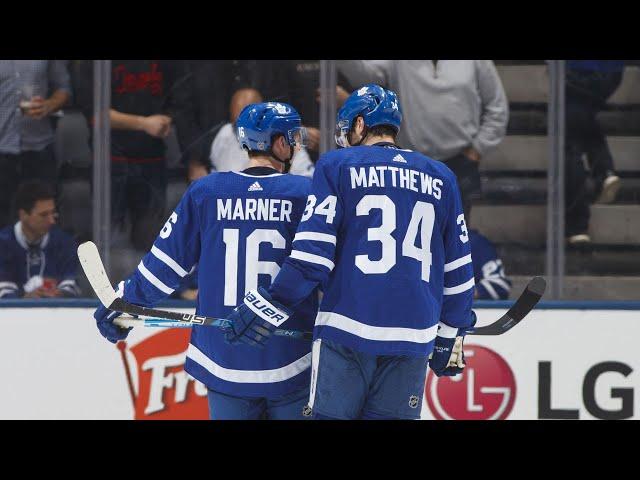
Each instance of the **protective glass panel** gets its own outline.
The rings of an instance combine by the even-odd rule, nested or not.
[[[566,274],[563,297],[568,300],[640,300],[640,165],[637,160],[640,156],[640,62],[633,60],[566,60],[565,65],[565,222],[566,244],[565,254]]]

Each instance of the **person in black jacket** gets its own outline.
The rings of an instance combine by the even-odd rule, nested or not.
[[[178,139],[182,145],[186,134],[179,126],[189,118],[189,110],[193,108],[187,89],[189,74],[182,61],[152,60],[112,60],[111,97],[110,121],[111,125],[111,207],[112,223],[115,228],[124,228],[127,212],[131,215],[132,226],[131,240],[135,249],[148,250],[164,220],[167,180],[165,137],[169,135],[172,125],[177,124]],[[93,124],[93,67],[91,61],[79,61],[74,64],[74,84],[78,104],[88,118],[89,123]]]

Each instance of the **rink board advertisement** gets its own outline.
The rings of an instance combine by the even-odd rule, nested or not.
[[[640,388],[638,342],[640,335],[640,310],[596,310],[536,309],[519,325],[500,337],[468,336],[465,341],[467,367],[464,374],[454,378],[437,378],[430,373],[426,381],[422,417],[428,419],[640,419],[639,393]],[[125,342],[117,346],[106,341],[99,335],[92,317],[93,308],[0,308],[3,333],[0,337],[1,372],[4,388],[0,400],[0,419],[207,419],[206,388],[184,372],[183,367],[190,329],[136,328]],[[478,325],[488,324],[502,315],[505,309],[477,309]]]

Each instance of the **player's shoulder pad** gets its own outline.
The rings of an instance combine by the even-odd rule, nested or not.
[[[276,183],[274,185],[275,191],[280,194],[300,202],[305,202],[311,190],[311,186],[312,182],[311,178],[290,174],[285,174],[273,179]]]
[[[421,158],[431,166],[438,173],[440,177],[448,179],[456,179],[456,175],[454,173],[444,162],[436,160],[420,152],[412,152]]]
[[[307,177],[298,175],[287,174],[282,177],[287,183],[287,184],[295,186],[295,187],[305,191],[309,189],[312,183],[312,178]]]
[[[445,187],[449,192],[455,185],[459,191],[458,181],[455,174],[444,162],[436,160],[426,156],[427,155],[420,154],[425,160],[429,162],[431,166],[435,171],[438,177],[445,181]]]
[[[318,171],[324,171],[325,174],[332,170],[336,170],[351,157],[352,159],[352,150],[354,150],[358,147],[350,147],[330,151],[321,155],[316,163],[314,175]]]
[[[233,175],[231,172],[220,172],[214,171],[205,176],[193,181],[186,190],[184,196],[189,195],[193,197],[198,197],[217,188],[222,183],[224,183],[226,176]]]

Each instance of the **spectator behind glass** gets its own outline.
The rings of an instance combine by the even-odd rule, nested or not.
[[[200,168],[189,168],[189,181],[193,181],[206,175],[212,170],[220,172],[233,171],[239,171],[245,169],[249,162],[249,156],[241,147],[237,139],[234,125],[242,109],[249,104],[263,102],[262,97],[257,90],[248,88],[236,91],[232,97],[229,108],[231,117],[231,122],[220,125],[212,130],[199,141],[201,145],[193,147],[198,151],[198,155],[188,153],[193,163],[198,162]],[[290,174],[312,177],[314,170],[314,165],[310,159],[307,151],[303,148],[295,153],[292,162]]]
[[[320,131],[320,91],[320,60],[253,60],[251,64],[252,85],[261,93],[262,97],[271,101],[277,101],[290,104],[299,112],[304,121],[308,136],[307,151],[311,159],[315,164],[319,155]],[[353,89],[345,76],[338,71],[336,93],[336,107],[340,108]]]
[[[78,267],[77,245],[73,238],[55,225],[57,216],[53,189],[49,184],[36,180],[23,183],[19,186],[15,200],[19,221],[14,225],[0,230],[0,298],[33,298],[74,297],[80,294],[75,281]]]
[[[57,179],[57,164],[53,150],[54,132],[50,116],[67,103],[71,95],[69,75],[64,60],[0,60],[0,229],[11,222],[11,201],[15,194],[17,185],[28,179],[41,179],[55,186]]]
[[[481,194],[479,166],[482,156],[501,142],[505,134],[508,121],[508,103],[502,84],[492,61],[487,60],[338,60],[338,67],[355,86],[371,82],[384,84],[396,92],[402,101],[404,121],[398,140],[401,147],[418,151],[434,159],[443,161],[456,175],[461,192],[465,216],[469,218],[472,201]]]
[[[620,85],[624,68],[624,61],[596,60],[568,60],[566,72],[566,190],[566,234],[569,244],[587,243],[591,241],[588,231],[590,213],[589,206],[594,196],[597,203],[613,203],[620,186],[620,179],[615,173],[612,156],[604,133],[596,118],[597,113],[603,109],[607,100]],[[594,187],[592,192],[588,186],[589,174],[585,168],[583,157],[586,157]]]
[[[169,134],[175,118],[184,119],[192,106],[189,102],[187,92],[187,75],[182,62],[159,60],[112,60],[112,66],[110,119],[111,123],[111,210],[113,229],[125,230],[127,212],[131,217],[131,241],[135,249],[148,250],[164,221],[167,183],[166,148],[164,140]],[[75,75],[78,103],[93,125],[93,66],[91,61],[81,61],[76,64]],[[179,127],[177,131],[179,142],[181,137],[181,131]]]
[[[511,281],[506,277],[503,265],[492,242],[487,238],[474,229],[469,229],[469,240],[471,243],[471,251],[474,273],[475,287],[474,298],[484,300],[504,300],[508,299],[511,288]]]
[[[203,148],[209,149],[212,140],[222,126],[234,118],[229,109],[229,104],[234,102],[233,98],[241,99],[244,93],[251,92],[248,68],[249,60],[192,60],[185,62],[189,75],[185,85],[185,92],[188,97],[189,104],[194,106],[185,117],[176,121],[178,129],[184,131],[183,140],[180,145],[183,153],[181,160],[188,168],[188,177],[192,179],[201,177],[209,173],[207,160],[208,152],[203,155]]]

